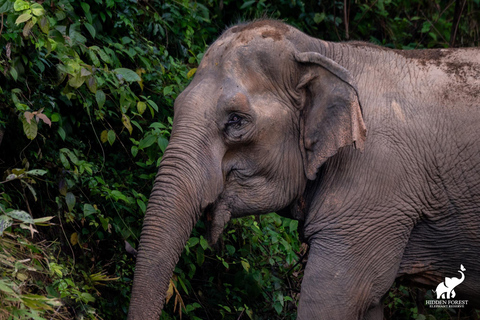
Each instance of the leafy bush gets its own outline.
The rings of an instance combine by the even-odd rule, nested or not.
[[[314,36],[328,40],[361,39],[394,48],[446,47],[452,44],[468,46],[479,45],[479,0],[468,1],[462,15],[456,15],[453,1],[429,0],[384,0],[319,2],[281,0],[272,3],[264,0],[239,2],[228,0],[189,1],[51,0],[47,1],[19,0],[0,0],[0,141],[2,177],[0,183],[0,319],[51,319],[84,318],[120,319],[126,316],[134,267],[134,252],[157,166],[167,145],[171,130],[173,101],[191,80],[207,46],[232,22],[266,16],[285,20]],[[233,220],[216,249],[210,248],[203,236],[205,227],[199,222],[176,269],[169,290],[170,300],[162,317],[166,319],[175,318],[181,313],[188,318],[263,319],[294,318],[306,247],[299,242],[296,222],[273,215]],[[386,303],[389,312],[420,318],[411,291],[394,286]]]

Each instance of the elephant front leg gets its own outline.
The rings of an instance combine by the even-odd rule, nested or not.
[[[303,280],[297,319],[302,320],[312,319],[351,320],[362,319],[366,317],[371,320],[379,320],[383,319],[382,304],[382,299],[394,281],[400,260],[401,254],[389,256],[377,251],[375,255],[369,255],[368,252],[374,253],[376,248],[366,248],[362,251],[365,255],[352,253],[341,241],[319,241],[310,242],[310,251],[308,261]],[[377,247],[382,245],[376,243]]]

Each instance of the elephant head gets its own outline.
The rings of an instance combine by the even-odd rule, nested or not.
[[[173,270],[196,222],[203,212],[210,223],[210,241],[215,242],[227,222],[232,218],[255,214],[261,214],[293,208],[304,192],[307,181],[315,179],[318,168],[341,148],[352,145],[362,149],[366,133],[355,85],[347,71],[335,62],[318,53],[311,45],[313,39],[284,24],[268,20],[233,27],[226,31],[207,51],[192,82],[175,101],[173,129],[170,142],[160,165],[148,206],[140,242],[128,319],[154,319],[160,314]]]

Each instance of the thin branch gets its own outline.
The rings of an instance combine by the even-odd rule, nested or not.
[[[379,0],[375,0],[373,4],[366,10],[365,10],[363,14],[358,21],[356,21],[354,28],[355,29],[365,16],[372,8],[378,1]]]
[[[348,2],[347,0],[344,0],[344,17],[345,31],[345,35],[347,41],[349,38],[349,19],[347,10]]]
[[[455,43],[455,40],[462,14],[466,4],[466,0],[457,0],[455,6],[454,17],[454,21],[452,25],[452,29],[451,33],[450,44],[449,42],[450,47],[454,47]]]
[[[0,37],[1,35],[3,30],[4,22],[3,24],[4,20],[4,13],[1,13],[1,20],[0,33]]]
[[[244,308],[237,319],[238,320],[240,320],[245,310]]]
[[[438,22],[438,21],[446,11],[454,2],[454,0],[452,0],[444,9],[438,16],[436,20],[432,23],[432,21],[431,23],[421,9],[420,11],[424,17],[425,17],[428,22],[430,22],[434,29],[441,35],[438,31],[433,25],[433,23],[434,23]],[[426,34],[427,33],[423,34],[420,40],[417,44],[415,48],[416,49],[418,49],[418,47],[422,42],[424,39],[426,35]],[[447,42],[445,39],[443,40],[446,42]]]
[[[433,22],[428,19],[428,18],[422,10],[421,12],[422,14],[427,21],[428,22],[432,25],[431,26],[442,39],[445,43],[449,43],[448,42],[443,36],[439,30],[435,27],[434,23],[435,23],[439,20],[437,18],[437,20]]]

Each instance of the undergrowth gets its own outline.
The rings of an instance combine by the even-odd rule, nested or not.
[[[263,0],[250,1],[212,0],[199,1],[117,0],[0,0],[0,202],[0,319],[123,319],[127,313],[135,261],[135,251],[153,180],[170,136],[175,98],[188,85],[208,45],[233,21],[269,17],[284,20],[317,37],[332,41],[361,40],[399,49],[479,45],[479,0],[468,1],[460,15],[455,14],[455,1],[384,0],[319,2],[282,0],[274,2]],[[177,266],[169,290],[169,300],[161,318],[208,319],[294,319],[308,248],[298,240],[297,222],[272,214],[261,217],[247,217],[230,223],[216,248],[211,248],[203,237],[205,231],[201,220],[196,227]],[[418,306],[414,289],[394,285],[386,300],[386,315],[392,318],[449,319],[454,317],[450,311],[431,312]]]

